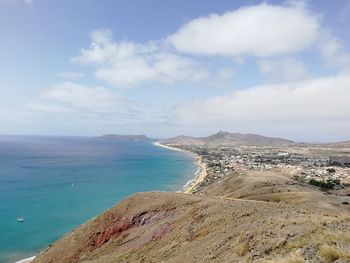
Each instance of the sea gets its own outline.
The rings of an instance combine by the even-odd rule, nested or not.
[[[100,214],[124,198],[137,192],[148,191],[180,191],[185,183],[193,178],[197,169],[193,155],[156,146],[148,141],[115,141],[84,137],[9,136],[0,136],[0,263],[12,263],[24,258],[31,257],[67,233],[86,221]],[[22,217],[25,222],[18,222],[17,217]]]

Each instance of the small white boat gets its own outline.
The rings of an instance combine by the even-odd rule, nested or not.
[[[17,221],[22,223],[23,221],[24,223],[24,218],[22,216],[18,216],[20,217],[17,217]]]

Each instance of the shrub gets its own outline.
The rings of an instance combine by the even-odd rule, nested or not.
[[[238,256],[243,256],[247,254],[249,251],[249,247],[247,243],[243,243],[239,244],[236,248],[235,246],[234,251]]]
[[[328,167],[327,172],[331,174],[335,173],[336,170],[333,168],[329,168]]]
[[[320,181],[315,179],[311,179],[309,182],[310,185],[312,185],[325,189],[333,189],[335,185],[340,185],[340,180],[338,179],[329,179],[325,181]]]

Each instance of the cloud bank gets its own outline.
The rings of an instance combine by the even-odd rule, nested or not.
[[[207,71],[202,68],[197,62],[189,58],[180,56],[161,49],[159,45],[152,43],[143,45],[127,41],[114,41],[110,30],[97,30],[90,35],[91,39],[90,48],[81,50],[80,56],[73,58],[73,62],[78,63],[96,66],[95,74],[96,78],[105,81],[110,84],[119,87],[124,87],[135,86],[143,82],[155,81],[166,83],[171,83],[181,81],[199,81],[204,79],[207,75]]]
[[[83,120],[94,121],[101,121],[107,123],[112,126],[119,125],[132,125],[143,122],[150,123],[155,123],[164,122],[164,107],[153,105],[138,101],[131,101],[111,90],[103,87],[90,87],[85,85],[77,84],[70,82],[62,82],[54,85],[46,89],[33,100],[25,105],[26,111],[25,117],[29,115],[46,117],[51,116],[58,117],[62,120],[74,120],[78,123]]]
[[[122,105],[121,98],[115,93],[103,87],[90,87],[69,82],[62,82],[54,85],[48,88],[40,94],[35,101],[30,102],[26,105],[27,109],[41,114],[56,113],[76,114],[85,116],[90,115],[90,116],[113,112],[117,112],[120,111]]]
[[[292,53],[300,51],[311,46],[317,38],[319,29],[319,22],[318,17],[303,7],[297,6],[275,6],[264,3],[259,5],[251,6],[228,12],[222,15],[214,14],[196,19],[192,20],[184,25],[174,34],[168,37],[168,41],[180,52],[203,55],[211,55],[232,56],[247,55],[261,57]]]
[[[350,109],[349,105],[350,91],[350,73],[329,77],[321,78],[295,83],[290,83],[271,85],[265,85],[257,86],[244,90],[235,91],[224,96],[220,96],[208,99],[204,101],[196,101],[192,103],[179,105],[174,112],[172,122],[177,124],[186,125],[199,125],[220,127],[220,124],[233,126],[239,123],[243,124],[247,122],[265,123],[280,122],[293,123],[306,121],[310,122],[317,121],[322,121],[325,126],[331,125],[331,122],[340,120],[347,123],[348,128],[350,129]]]

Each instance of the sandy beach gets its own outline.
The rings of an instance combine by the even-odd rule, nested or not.
[[[17,263],[29,263],[33,261],[35,257],[35,256],[27,258],[26,258],[16,262]]]
[[[196,159],[196,163],[198,167],[198,169],[196,173],[195,174],[195,178],[187,182],[184,186],[183,193],[191,194],[193,189],[202,182],[204,181],[207,175],[205,163],[202,161],[202,157],[198,155],[195,153],[185,150],[165,145],[160,142],[154,142],[153,144],[156,146],[165,148],[171,150],[179,151],[189,153],[193,155]]]
[[[158,141],[159,142],[153,142],[153,145],[164,148],[176,151],[186,152],[194,154],[194,153],[181,149],[173,147],[172,147],[165,145]]]

